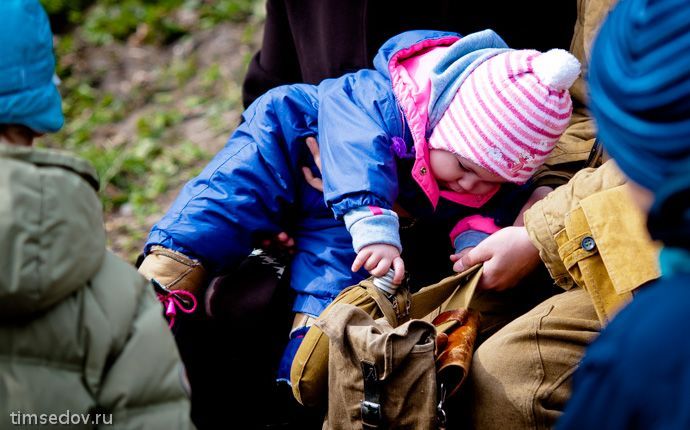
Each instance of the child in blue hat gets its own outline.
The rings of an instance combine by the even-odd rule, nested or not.
[[[20,136],[28,137],[32,134],[38,134],[58,131],[64,123],[60,95],[56,86],[55,67],[52,42],[52,31],[41,6],[35,1],[4,0],[0,6],[4,10],[2,28],[0,35],[0,121],[6,134],[10,137],[14,136],[14,140]]]
[[[0,164],[0,427],[53,424],[92,427],[114,425],[120,428],[191,428],[190,406],[182,384],[183,369],[176,348],[150,284],[131,267],[107,250],[96,173],[89,163],[61,152],[31,148],[34,138],[44,133],[59,131],[64,121],[54,71],[53,38],[47,15],[37,0],[0,0]]]
[[[690,68],[690,4],[685,0],[628,0],[620,2],[603,25],[592,52],[590,72],[591,106],[604,145],[629,180],[630,189],[638,205],[649,214],[647,226],[652,237],[665,245],[659,257],[662,277],[634,295],[633,301],[617,315],[588,350],[575,377],[572,397],[559,424],[559,429],[689,429],[690,425],[690,345],[688,339],[690,292]]]

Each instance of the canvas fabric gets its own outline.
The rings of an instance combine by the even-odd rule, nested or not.
[[[316,323],[329,338],[328,375],[328,412],[323,429],[362,428],[436,429],[436,368],[434,360],[434,352],[436,331],[433,325],[422,320],[414,319],[394,328],[383,318],[375,320],[365,311],[353,305],[337,304],[331,310],[327,319],[321,319]],[[380,420],[375,408],[367,414],[362,411],[368,407],[362,402],[369,398],[378,400],[380,405]]]
[[[580,288],[574,288],[568,291],[558,294],[541,303],[528,312],[512,321],[483,343],[475,353],[466,388],[467,400],[463,405],[463,423],[467,428],[488,429],[552,429],[570,395],[572,376],[586,348],[597,336],[601,327],[596,312],[587,292]]]

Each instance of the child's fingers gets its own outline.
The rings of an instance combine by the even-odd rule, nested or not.
[[[320,150],[318,144],[318,143],[314,137],[307,137],[306,139],[306,143],[314,159],[315,163],[319,170],[321,170]]]
[[[303,166],[302,169],[305,180],[310,184],[314,181],[315,177],[309,167]]]
[[[303,174],[307,183],[313,188],[319,191],[323,192],[323,183],[322,179],[314,176],[310,168],[306,167],[302,167]]]
[[[288,234],[285,232],[280,232],[277,236],[278,241],[283,242],[287,241],[289,238]]]
[[[463,264],[462,260],[458,259],[454,264],[453,266],[453,270],[458,273],[464,271],[465,268]]]
[[[369,257],[371,255],[372,251],[364,250],[365,251],[360,251],[357,255],[351,267],[351,271],[353,272],[357,272],[361,268],[364,263]]]
[[[400,257],[396,257],[393,261],[394,275],[393,284],[401,284],[404,278],[405,271],[404,260]]]
[[[453,262],[455,262],[461,259],[461,255],[459,253],[457,254],[451,254],[450,256],[450,260]]]
[[[379,263],[383,257],[379,254],[372,253],[372,254],[367,260],[364,264],[364,267],[366,270],[371,272]]]
[[[382,258],[373,270],[369,272],[374,276],[381,277],[385,275],[388,271],[391,265],[391,260],[388,258]]]

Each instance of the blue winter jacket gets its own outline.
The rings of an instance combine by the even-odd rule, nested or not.
[[[457,34],[432,31],[410,31],[392,38],[382,47],[375,60],[375,70],[367,69],[324,81],[317,86],[301,84],[278,87],[256,100],[243,114],[243,121],[224,147],[197,177],[188,182],[165,216],[152,228],[144,252],[158,244],[197,259],[212,273],[219,273],[234,267],[248,255],[257,239],[288,231],[296,240],[296,252],[291,263],[291,286],[297,293],[294,310],[316,315],[344,288],[362,279],[367,272],[351,273],[350,267],[356,255],[342,217],[368,207],[398,219],[391,209],[396,202],[414,217],[429,216],[440,217],[451,226],[461,218],[485,209],[484,201],[475,209],[440,199],[438,186],[429,172],[426,138],[429,134],[429,114],[438,116],[437,111],[426,106],[444,109],[464,77],[478,64],[506,48],[502,40],[490,30],[461,38]],[[444,47],[444,58],[435,69],[431,94],[415,94],[414,82],[408,79],[400,66],[408,58],[428,52],[436,47]],[[305,165],[316,169],[304,141],[308,136],[316,136],[321,149],[324,193],[318,192],[305,182],[301,169]],[[387,242],[384,237],[375,242]]]

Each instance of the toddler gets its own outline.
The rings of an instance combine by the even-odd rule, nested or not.
[[[39,428],[46,424],[66,424],[80,428],[141,428],[191,429],[190,407],[182,365],[174,340],[165,324],[151,285],[130,266],[106,249],[106,240],[96,172],[90,164],[63,151],[34,148],[33,143],[39,135],[60,131],[64,122],[61,97],[56,84],[52,33],[47,15],[38,0],[1,0],[0,5],[0,218],[0,412],[0,428],[10,428],[10,423],[28,428]],[[92,425],[76,425],[73,418],[89,417]]]
[[[291,259],[291,287],[297,292],[293,310],[305,318],[317,316],[342,289],[363,279],[367,272],[380,277],[392,268],[396,284],[402,280],[404,268],[399,230],[399,216],[408,220],[426,217],[449,226],[456,251],[475,245],[497,229],[498,211],[506,204],[508,194],[499,192],[502,183],[524,184],[544,161],[569,122],[572,107],[568,89],[579,73],[579,62],[565,51],[510,50],[495,32],[488,30],[461,37],[450,32],[410,31],[386,41],[374,61],[375,70],[366,69],[314,85],[298,84],[274,88],[252,104],[243,114],[243,121],[223,148],[198,177],[187,183],[170,209],[149,234],[140,271],[175,289],[198,290],[207,274],[215,275],[240,264],[260,237],[288,230],[294,238],[296,251]],[[323,193],[309,186],[301,172],[301,165],[314,165],[304,142],[307,137],[317,137],[321,153]]]

